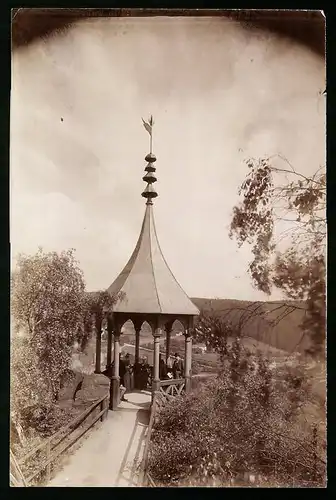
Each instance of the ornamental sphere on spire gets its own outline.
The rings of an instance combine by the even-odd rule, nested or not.
[[[152,152],[152,133],[154,122],[152,114],[147,124],[144,119],[142,119],[144,127],[150,136],[150,153],[145,156],[145,161],[147,161],[147,165],[145,168],[146,173],[143,178],[147,185],[145,189],[141,195],[147,199],[147,204],[152,204],[152,199],[158,196],[153,185],[157,180],[157,179],[154,173],[157,170],[154,166],[154,162],[156,161],[156,157]]]

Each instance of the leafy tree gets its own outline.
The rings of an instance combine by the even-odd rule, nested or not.
[[[220,310],[216,310],[212,308],[208,310],[202,310],[192,331],[192,335],[197,343],[203,343],[209,348],[218,354],[223,362],[228,352],[228,343],[235,339],[240,339],[248,332],[255,319],[259,316],[262,321],[261,325],[265,326],[270,325],[265,316],[264,303],[254,302],[244,306],[231,307]]]
[[[14,331],[21,334],[17,339],[17,343],[24,342],[30,347],[26,355],[34,353],[31,363],[35,370],[39,370],[44,381],[48,386],[51,397],[56,400],[62,375],[69,367],[75,341],[81,340],[84,334],[83,321],[86,306],[85,285],[82,272],[79,268],[72,250],[62,252],[59,254],[55,252],[45,253],[40,249],[37,254],[30,256],[20,255],[15,269],[12,274],[11,303]],[[14,359],[16,354],[25,362],[18,353],[13,353]],[[22,377],[22,384],[26,380]]]
[[[224,321],[222,317],[213,313],[207,313],[202,311],[193,330],[192,335],[196,343],[204,343],[207,347],[215,350],[218,352],[225,351],[226,349],[228,338],[231,333],[228,323]]]
[[[85,334],[82,339],[81,346],[82,350],[84,350],[92,334],[93,330],[100,330],[107,319],[106,313],[115,302],[118,297],[121,297],[121,293],[116,297],[112,296],[105,290],[100,290],[96,292],[90,292],[85,295],[84,304],[85,303],[83,321],[84,319],[84,330]]]
[[[69,409],[61,409],[57,404],[59,389],[73,378],[74,374],[71,369],[74,346],[78,343],[84,349],[95,328],[100,329],[107,309],[114,303],[114,298],[104,291],[86,293],[83,274],[75,259],[73,249],[59,253],[54,252],[44,253],[41,248],[34,256],[20,255],[15,269],[12,274],[11,299],[12,328],[11,351],[11,416],[13,424],[20,424],[29,435],[37,430],[38,436],[50,435],[72,418],[73,411]]]
[[[24,337],[14,336],[11,342],[11,382],[10,386],[11,406],[11,417],[14,423],[22,425],[26,427],[26,422],[24,416],[24,411],[28,408],[40,406],[41,402],[45,404],[51,404],[52,400],[51,395],[46,378],[41,372],[36,354],[30,343],[28,338]]]
[[[230,230],[230,237],[235,237],[240,246],[246,243],[252,246],[253,257],[248,270],[257,289],[270,294],[273,287],[280,289],[288,299],[306,301],[305,318],[302,324],[303,332],[309,334],[311,341],[311,346],[308,351],[312,354],[323,353],[325,342],[325,281],[326,263],[325,259],[326,237],[326,175],[322,167],[311,176],[306,176],[296,171],[285,158],[279,158],[286,163],[286,167],[274,165],[276,157],[256,160],[252,159],[247,160],[248,173],[239,190],[242,201],[234,207]],[[282,304],[286,311],[279,309],[279,317],[284,314],[291,314],[287,304]],[[281,224],[290,224],[279,234],[279,228]],[[290,308],[302,307],[291,302]]]

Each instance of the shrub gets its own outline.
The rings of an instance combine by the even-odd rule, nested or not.
[[[55,404],[51,403],[50,404],[38,405],[33,405],[25,408],[22,412],[23,421],[25,430],[32,428],[42,437],[49,437],[64,425],[69,422],[69,410],[65,411]]]
[[[325,442],[324,437],[317,427],[303,426],[301,421],[302,409],[309,399],[309,386],[301,369],[294,367],[271,371],[268,364],[261,355],[255,356],[240,348],[238,340],[229,350],[221,371],[216,378],[201,385],[191,394],[175,399],[160,412],[154,429],[148,468],[153,478],[158,484],[223,485],[244,475],[247,471],[267,480],[270,484],[284,486],[322,486],[325,475],[324,448]]]

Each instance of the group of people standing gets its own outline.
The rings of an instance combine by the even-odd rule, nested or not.
[[[168,356],[167,363],[164,360],[162,354],[160,354],[159,359],[159,376],[160,380],[164,380],[173,378],[178,379],[183,376],[183,361],[181,357],[176,352],[174,356]]]
[[[119,355],[119,373],[122,398],[120,399],[125,400],[124,395],[127,392],[131,392],[134,388],[139,389],[146,389],[151,384],[152,368],[148,363],[147,358],[143,357],[140,361],[133,364],[131,362],[130,354],[126,352],[125,356]],[[112,379],[114,363],[113,361],[102,373]]]
[[[123,357],[120,353],[119,362],[119,371],[121,394],[121,400],[125,400],[125,393],[130,392],[134,389],[143,390],[147,389],[151,384],[153,376],[153,367],[149,365],[146,357],[144,357],[138,362],[131,364],[130,354],[126,353]],[[159,376],[160,380],[175,379],[180,379],[183,375],[183,360],[176,352],[174,356],[169,356],[166,363],[161,353],[159,357]],[[102,373],[112,379],[113,371],[113,367],[114,363],[112,362]]]

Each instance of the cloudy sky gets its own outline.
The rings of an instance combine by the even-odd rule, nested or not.
[[[285,156],[301,173],[310,173],[325,163],[325,98],[319,94],[325,89],[324,61],[304,47],[271,35],[248,31],[233,21],[216,18],[111,18],[80,21],[67,32],[18,50],[13,54],[11,105],[11,241],[13,261],[19,252],[34,253],[40,245],[46,250],[75,249],[90,290],[107,288],[126,263],[136,243],[145,209],[145,201],[142,197],[144,158],[148,151],[148,136],[141,123],[141,118],[153,113],[155,120],[153,147],[157,157],[158,197],[155,202],[156,227],[162,249],[175,276],[190,296],[248,299],[266,299],[264,295],[253,289],[246,271],[251,255],[248,248],[239,248],[228,236],[232,208],[238,200],[237,190],[246,173],[245,158],[279,154]]]

